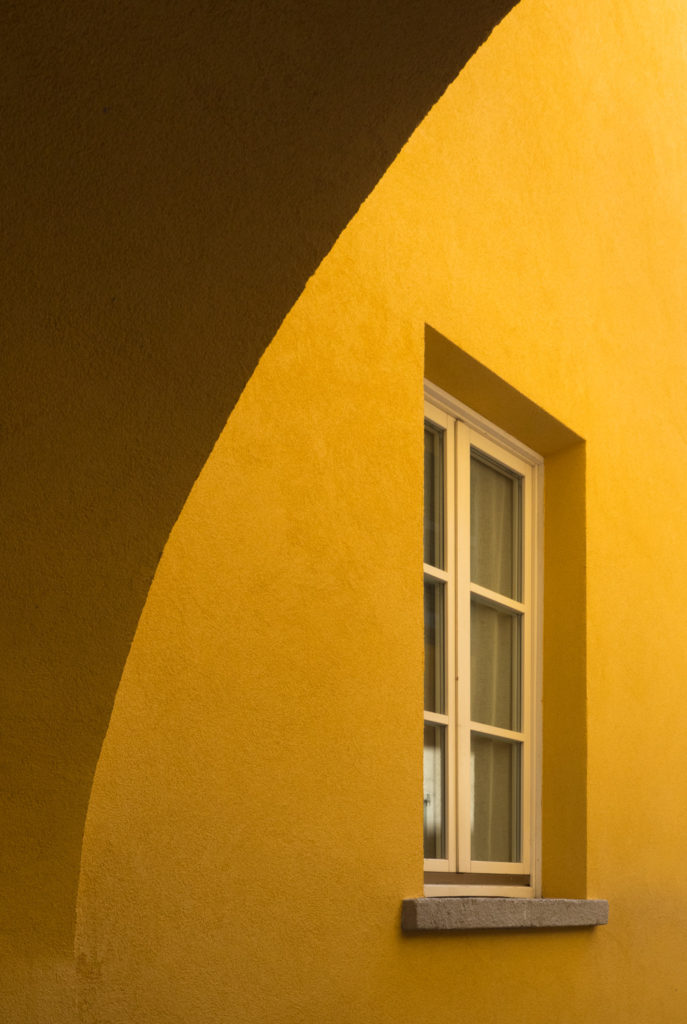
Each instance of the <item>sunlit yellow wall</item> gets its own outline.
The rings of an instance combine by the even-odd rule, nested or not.
[[[157,571],[123,677],[92,793],[83,853],[77,946],[84,1022],[411,1022],[682,1022],[687,991],[679,950],[687,923],[687,884],[682,866],[687,788],[682,766],[687,662],[682,601],[687,562],[683,523],[687,502],[683,267],[687,258],[685,103],[687,13],[679,3],[614,0],[568,4],[523,0],[490,38],[419,129],[325,260],[263,357],[185,505]],[[544,714],[555,750],[566,747],[566,710],[573,740],[544,803],[544,887],[559,896],[563,885],[611,900],[611,923],[593,932],[402,937],[399,928],[400,900],[421,893],[420,617],[420,424],[426,337],[435,372],[453,378],[457,397],[481,406],[508,427],[529,402],[585,440],[563,449],[543,420],[521,429],[539,432],[550,469],[548,600],[559,637],[547,635]],[[457,347],[441,363],[428,324]],[[572,815],[587,842],[562,841]],[[576,558],[555,564],[569,540]],[[571,662],[576,701],[566,697]],[[470,359],[486,370],[460,374]],[[581,498],[586,487],[586,554]]]

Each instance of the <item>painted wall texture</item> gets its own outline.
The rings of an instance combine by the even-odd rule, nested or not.
[[[186,497],[255,364],[309,277],[414,128],[514,0],[424,0],[421,4],[382,0],[356,5],[340,0],[251,0],[247,3],[66,0],[30,1],[0,6],[2,144],[0,151],[2,310],[0,433],[3,473],[0,523],[2,685],[0,819],[0,1020],[52,1024],[74,1019],[73,936],[83,826],[93,774],[123,666],[161,551]]]
[[[687,923],[687,883],[681,868],[687,789],[683,768],[685,646],[682,602],[687,566],[682,514],[687,502],[683,267],[687,256],[685,115],[687,11],[679,3],[608,0],[571,5],[524,0],[502,22],[427,116],[318,268],[259,362],[195,484],[167,541],[123,673],[92,789],[83,844],[77,936],[81,1020],[89,1024],[348,1021],[427,1022],[458,1017],[481,1022],[683,1022],[687,989],[679,951]],[[547,456],[543,847],[543,894],[608,897],[611,924],[587,933],[401,936],[400,900],[421,893],[420,615],[422,378],[424,373]]]

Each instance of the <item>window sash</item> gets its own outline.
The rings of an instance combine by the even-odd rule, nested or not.
[[[454,625],[455,621],[455,537],[453,525],[455,517],[453,497],[455,490],[455,434],[453,417],[426,402],[425,409],[425,420],[443,432],[443,474],[444,485],[442,518],[444,526],[443,555],[443,568],[424,564],[424,580],[429,581],[443,582],[444,586],[444,689],[443,714],[439,715],[425,709],[424,720],[426,725],[444,724],[446,737],[445,751],[444,822],[444,857],[425,858],[426,870],[449,871],[456,862],[456,844],[457,838],[455,825],[456,779],[454,767],[456,758],[455,655]]]

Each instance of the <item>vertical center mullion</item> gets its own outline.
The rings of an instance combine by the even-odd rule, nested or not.
[[[446,712],[448,717],[447,736],[447,855],[449,871],[457,871],[456,794],[457,790],[456,769],[456,739],[455,686],[456,664],[455,609],[455,531],[456,509],[455,448],[455,425],[452,419],[446,429],[446,449],[444,509],[445,537],[445,565],[448,575],[446,586]]]
[[[455,617],[456,659],[455,687],[457,735],[456,739],[457,811],[458,870],[463,872],[471,870],[471,824],[472,806],[470,722],[471,718],[470,675],[470,446],[469,427],[457,421],[455,462],[456,484],[456,519],[454,528],[456,577],[455,585],[456,601]]]

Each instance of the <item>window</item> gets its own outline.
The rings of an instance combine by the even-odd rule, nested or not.
[[[426,895],[534,895],[538,842],[538,807],[540,615],[540,500],[543,459],[432,385],[427,385],[424,438],[424,843]]]

